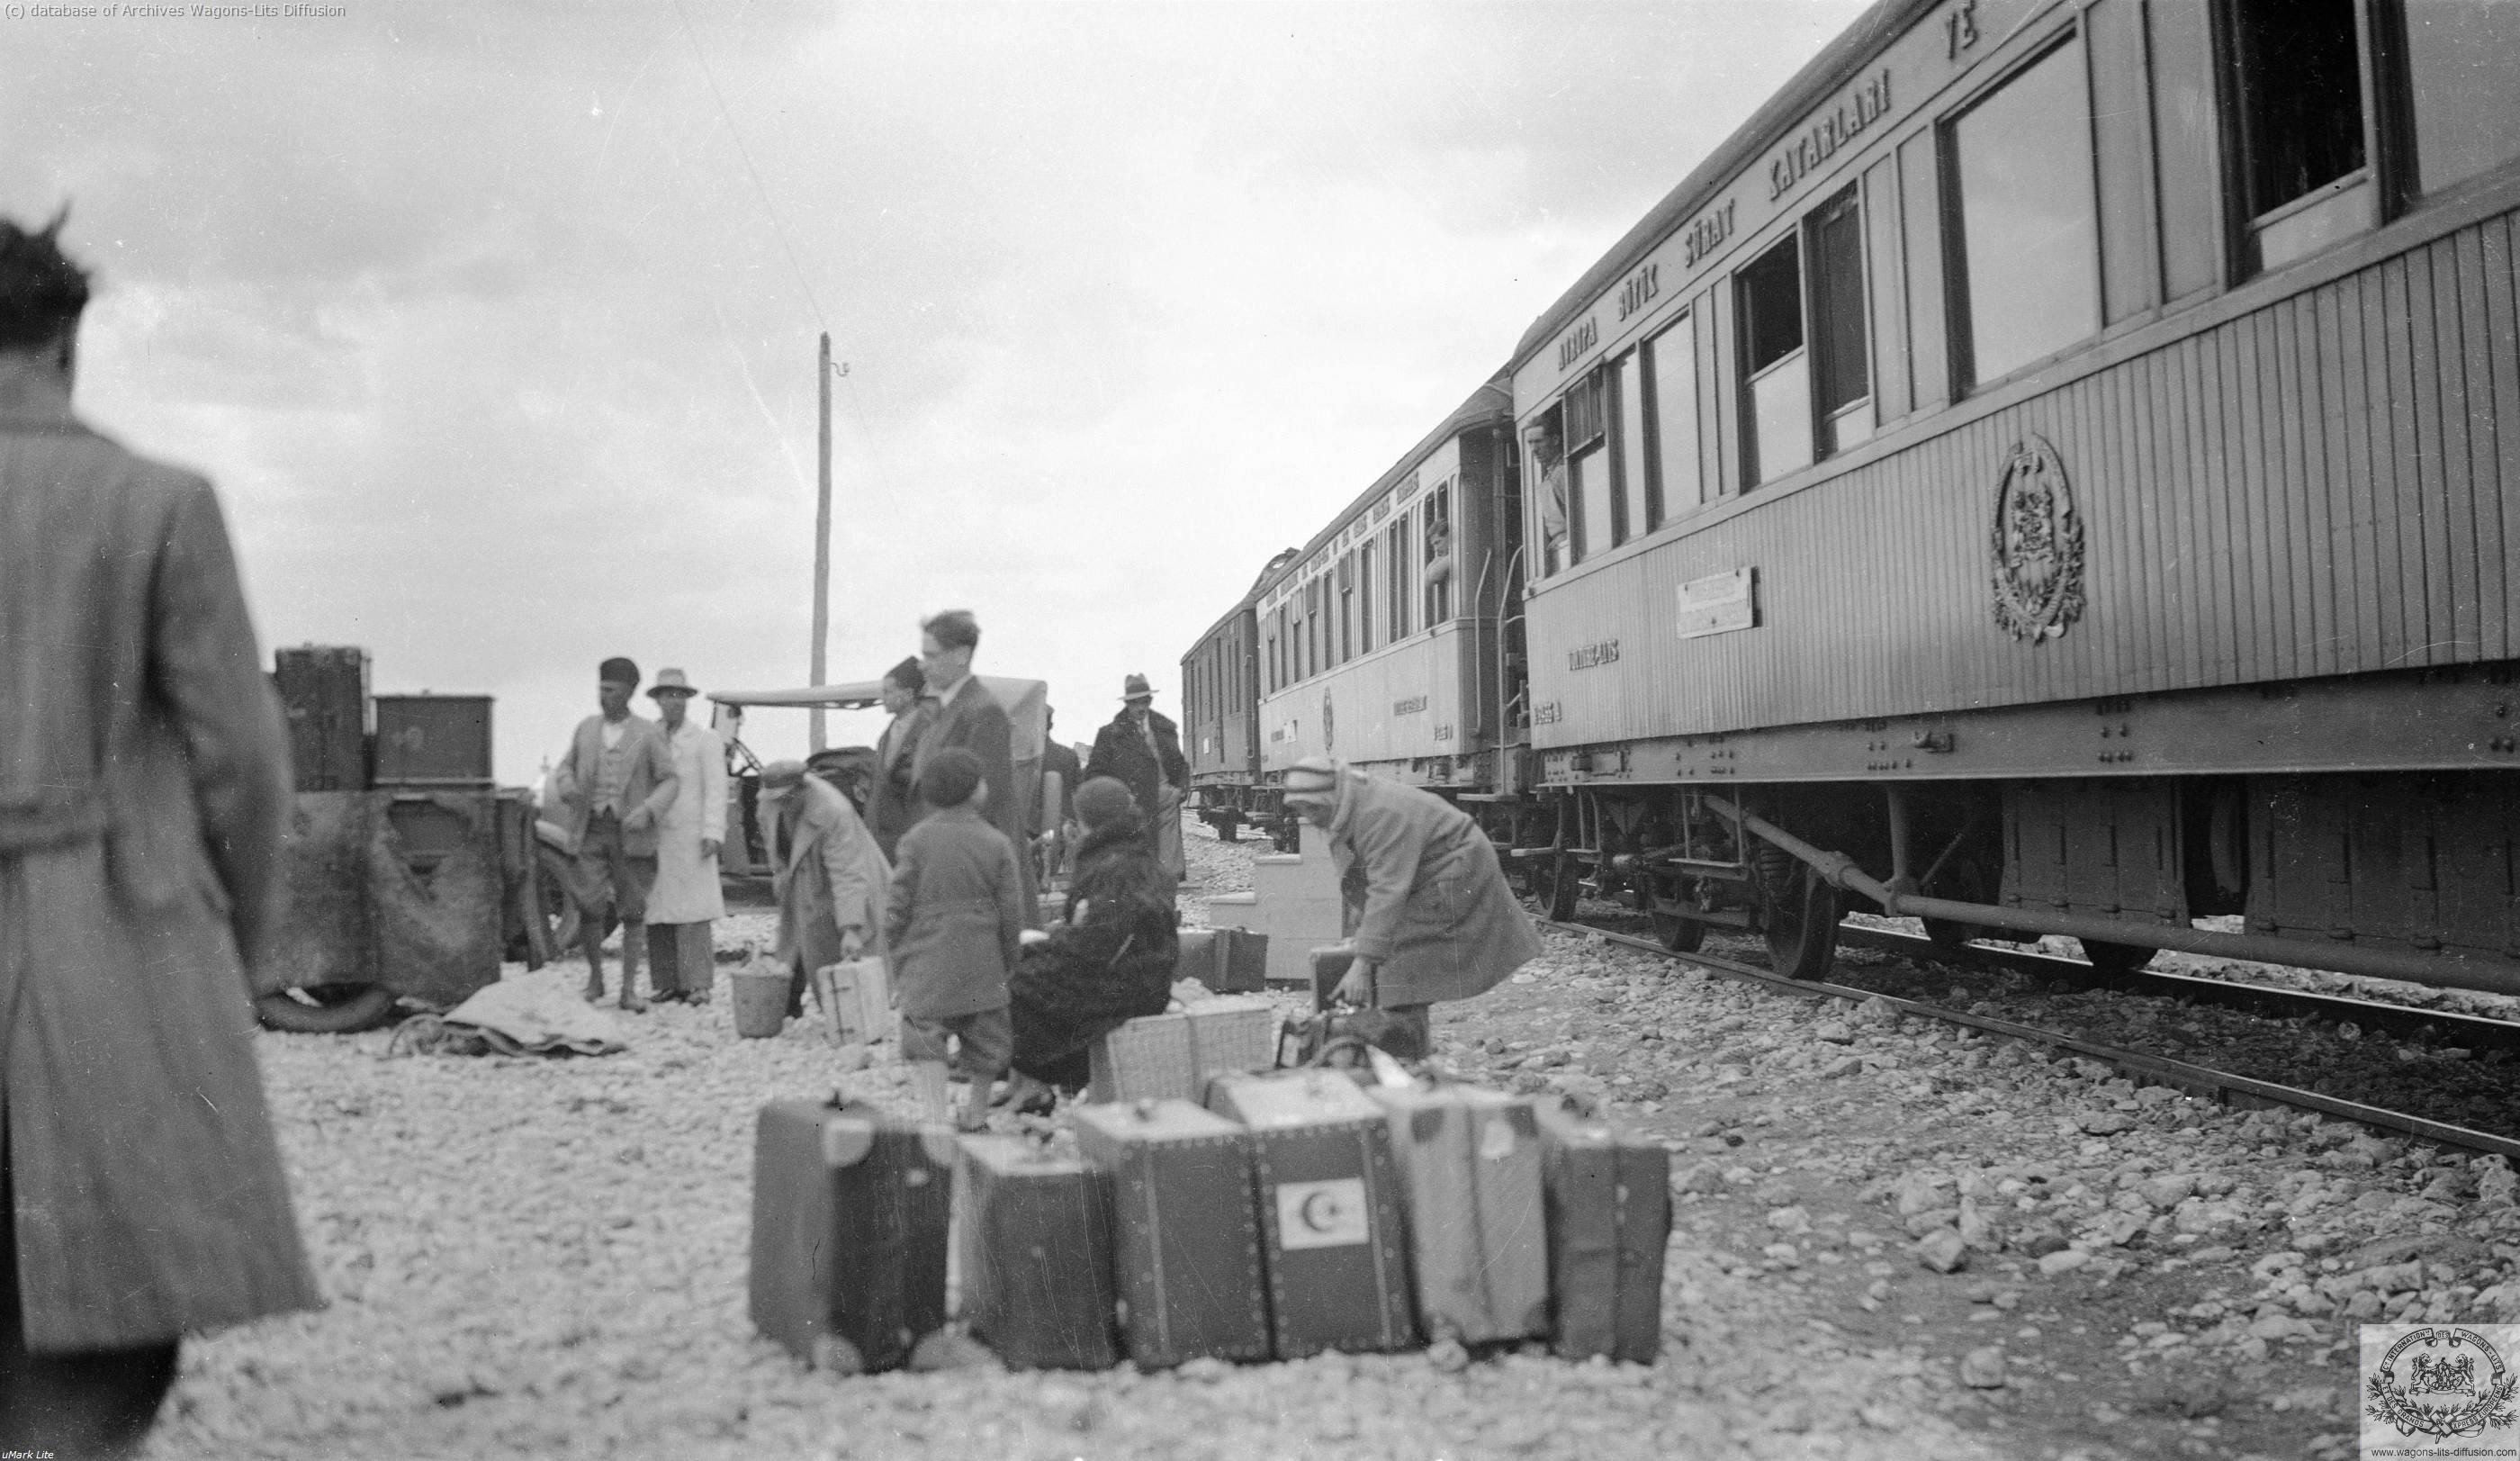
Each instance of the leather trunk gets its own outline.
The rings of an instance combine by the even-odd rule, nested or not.
[[[368,659],[362,648],[308,645],[275,650],[273,682],[286,712],[296,790],[306,793],[368,790]]]
[[[1385,1350],[1410,1347],[1418,1338],[1408,1275],[1407,1231],[1399,1183],[1383,1110],[1343,1073],[1318,1070],[1258,1074],[1221,1074],[1209,1084],[1209,1108],[1251,1128],[1275,1353],[1286,1360],[1328,1350]]]
[[[749,1291],[751,1318],[760,1332],[817,1366],[847,1373],[888,1370],[905,1364],[918,1341],[945,1324],[947,1253],[955,1150],[950,1126],[892,1119],[868,1106],[787,1100],[762,1107],[757,1120]]]
[[[1672,1220],[1668,1152],[1659,1142],[1551,1104],[1536,1111],[1542,1144],[1555,1351],[1566,1358],[1600,1356],[1650,1364],[1657,1356],[1661,1334],[1663,1266]]]
[[[1079,1146],[1087,1161],[1109,1174],[1113,1206],[1114,1271],[1122,1305],[1122,1326],[1131,1358],[1144,1368],[1165,1367],[1202,1356],[1260,1360],[1270,1355],[1271,1340],[1258,1223],[1252,1196],[1250,1134],[1238,1124],[1183,1100],[1080,1107],[1074,1116]]]
[[[1023,1137],[974,1135],[961,1138],[963,1216],[959,1241],[963,1316],[972,1333],[1009,1364],[1021,1368],[1105,1369],[1118,1361],[1107,1176],[1080,1161],[1055,1156]]]
[[[1406,1196],[1419,1321],[1428,1337],[1474,1343],[1541,1336],[1548,1332],[1549,1295],[1541,1149],[1532,1102],[1473,1086],[1445,1086],[1428,1089],[1373,1088],[1367,1093],[1385,1110]]]

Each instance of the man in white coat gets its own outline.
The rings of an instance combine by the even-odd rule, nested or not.
[[[649,693],[659,708],[660,726],[679,784],[676,796],[658,820],[656,878],[648,901],[647,936],[652,985],[657,1000],[707,1004],[714,980],[712,921],[725,916],[718,858],[727,819],[728,779],[722,743],[714,732],[687,718],[696,691],[681,668],[663,668]]]

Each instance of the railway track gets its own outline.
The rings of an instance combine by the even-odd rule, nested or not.
[[[1673,953],[1657,941],[1589,924],[1539,920],[1547,927],[1651,954],[1777,992],[1814,1000],[1884,1001],[1900,1013],[2014,1038],[2109,1066],[2138,1084],[2159,1084],[2233,1106],[2289,1108],[2355,1122],[2376,1129],[2520,1162],[2520,1134],[2498,1134],[2013,1021],[1840,982],[1792,981],[1752,963],[1706,952]],[[2483,1049],[2520,1050],[2520,1026],[2362,1000],[2146,972],[2106,980],[2083,962],[2038,953],[1971,946],[1956,950],[1891,931],[1847,927],[1842,942],[1948,964],[2001,968],[2088,986],[2211,1003],[2270,1019],[2333,1021],[2437,1040],[2448,1030]]]

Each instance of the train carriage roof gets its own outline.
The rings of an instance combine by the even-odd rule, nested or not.
[[[1508,375],[1556,339],[1563,330],[1785,134],[1812,109],[1825,101],[1942,0],[1880,0],[1819,53],[1693,170],[1543,314],[1522,336],[1508,368]]]

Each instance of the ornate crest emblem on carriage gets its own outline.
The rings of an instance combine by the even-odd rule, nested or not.
[[[2060,637],[2084,612],[2084,528],[2063,466],[2052,444],[2034,434],[2013,446],[2002,468],[1992,527],[1994,613],[1997,623],[2014,637],[2035,642]]]

